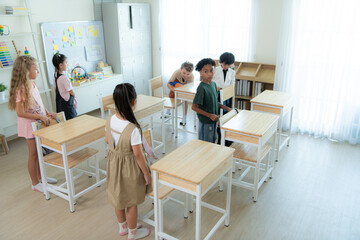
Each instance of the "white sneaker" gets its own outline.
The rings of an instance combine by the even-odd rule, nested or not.
[[[32,189],[33,191],[37,191],[43,193],[43,190],[42,183],[39,182],[39,183],[34,186],[35,185],[32,185]]]
[[[57,179],[53,178],[47,177],[47,183],[51,184],[55,184],[59,181]]]
[[[53,178],[47,177],[47,183],[50,184],[55,184],[59,181],[57,179]],[[42,182],[40,179],[40,184]]]

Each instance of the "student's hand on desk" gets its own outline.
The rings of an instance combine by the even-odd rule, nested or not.
[[[48,118],[49,116],[53,119],[54,119],[58,116],[57,115],[56,113],[49,113],[47,114]]]
[[[44,126],[48,126],[50,124],[50,120],[46,115],[45,117],[44,115],[40,117],[40,120],[46,125]]]
[[[210,114],[209,118],[213,121],[215,121],[213,122],[217,121],[219,118],[220,117],[214,114]]]
[[[145,181],[146,181],[145,185],[150,185],[152,180],[150,173],[146,173],[148,174],[144,174]]]

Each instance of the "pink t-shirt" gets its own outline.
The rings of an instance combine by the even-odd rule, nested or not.
[[[70,95],[69,91],[73,89],[72,85],[70,81],[65,75],[61,75],[57,80],[58,89],[61,96],[65,101],[68,101],[70,97]],[[55,91],[56,93],[56,87],[55,78],[54,76],[53,81]]]
[[[38,89],[35,83],[35,81],[32,81],[32,85],[33,87],[30,91],[30,93],[34,100],[34,105],[30,107],[24,112],[46,115],[46,113],[40,94]],[[18,135],[20,137],[30,138],[34,138],[33,134],[31,133],[33,132],[32,128],[31,123],[36,121],[37,120],[27,118],[17,117]],[[23,92],[19,92],[21,91],[19,89],[16,96],[16,103],[25,101],[25,97]]]

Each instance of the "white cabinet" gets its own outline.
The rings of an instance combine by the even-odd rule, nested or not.
[[[138,94],[148,94],[148,80],[152,78],[151,30],[150,19],[150,5],[146,3],[103,3],[102,7],[106,54],[108,63],[112,66],[115,72],[122,73],[124,82],[130,83],[134,85]]]
[[[117,74],[109,78],[101,80],[97,80],[89,83],[85,83],[84,85],[78,87],[74,87],[74,91],[76,95],[77,103],[77,111],[78,115],[86,113],[94,110],[100,108],[99,103],[99,99],[106,96],[113,94],[114,89],[118,84],[122,83],[122,75]]]

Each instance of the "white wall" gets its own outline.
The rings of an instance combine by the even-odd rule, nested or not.
[[[283,0],[258,0],[257,23],[257,38],[255,55],[254,57],[256,62],[266,63],[271,64],[276,64],[277,51],[278,47],[279,36],[282,12],[282,4]]]
[[[40,23],[45,22],[77,21],[90,20],[94,20],[94,13],[93,0],[30,0],[30,5],[33,15],[33,19],[38,32],[40,33]],[[0,132],[4,132],[6,136],[12,135],[16,133],[16,116],[15,112],[9,111],[7,107],[7,103],[2,103],[0,106]],[[23,24],[28,22],[27,17],[23,16],[18,17],[0,16],[0,23],[5,24],[10,26],[12,32],[19,32],[30,31],[29,26]],[[14,37],[17,47],[23,52],[25,46],[27,46],[31,55],[36,54],[32,43],[31,36],[27,36],[24,38]],[[4,6],[22,6],[26,0],[1,0],[0,7],[1,15],[3,12]],[[5,83],[9,88],[10,86],[11,70],[4,70],[0,72],[0,82]],[[43,89],[49,88],[48,85],[43,86],[41,76],[41,74],[37,80],[38,88]],[[41,53],[43,48],[42,46],[41,35],[38,36]],[[42,95],[43,101],[48,109],[49,105],[46,101],[43,93]],[[41,58],[44,58],[43,53]]]

